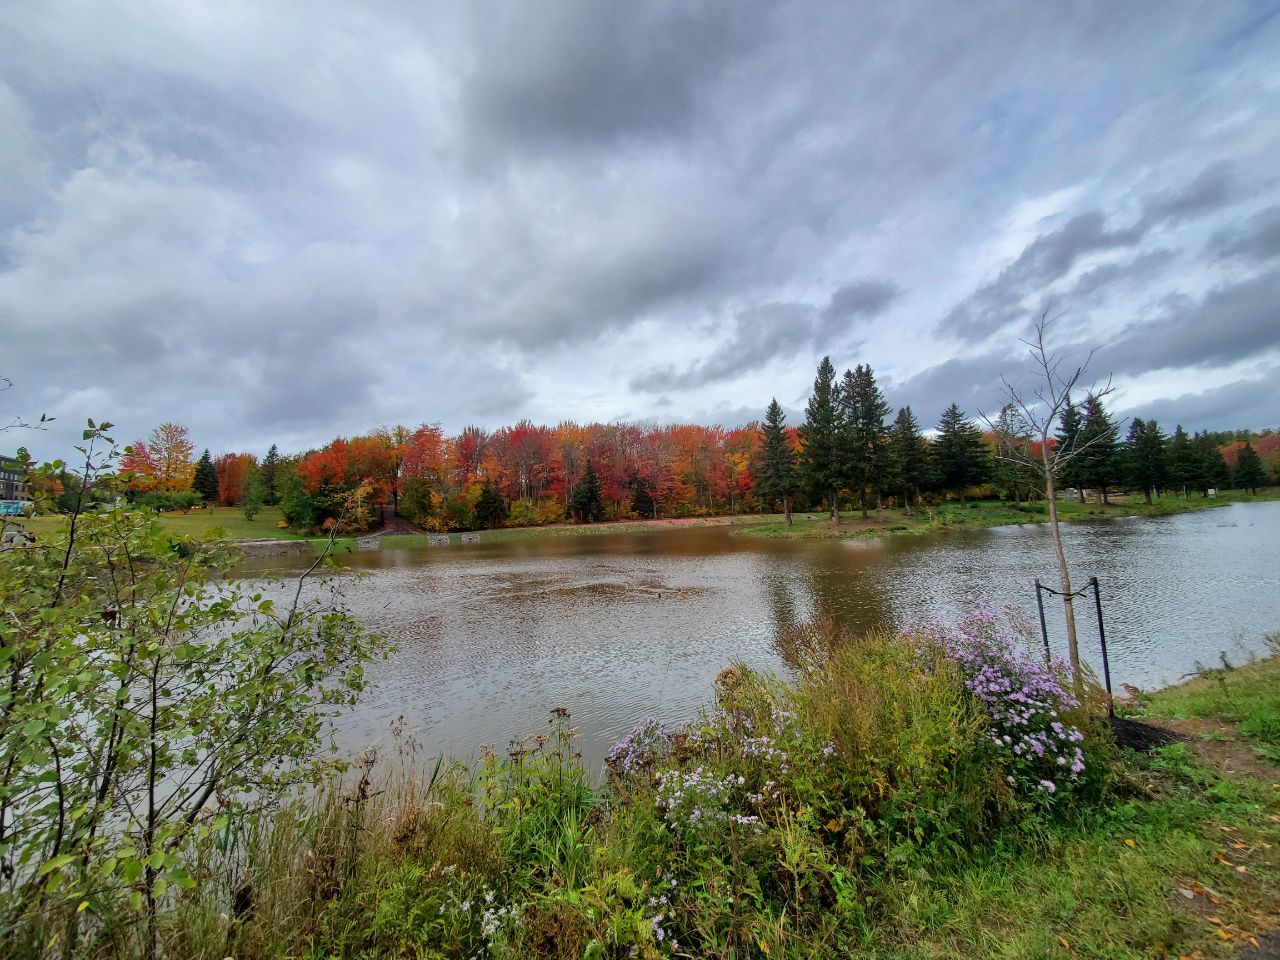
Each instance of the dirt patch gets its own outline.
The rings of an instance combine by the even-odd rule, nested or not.
[[[1159,726],[1185,741],[1204,759],[1215,766],[1226,776],[1249,776],[1271,784],[1280,784],[1280,768],[1263,759],[1252,745],[1240,735],[1235,724],[1224,720],[1208,718],[1160,718]]]
[[[1280,932],[1273,931],[1256,938],[1258,943],[1256,947],[1251,945],[1245,948],[1239,955],[1242,960],[1280,960]]]
[[[1147,723],[1130,718],[1117,716],[1111,719],[1111,726],[1118,745],[1145,753],[1153,749],[1180,741],[1184,738],[1168,728]]]

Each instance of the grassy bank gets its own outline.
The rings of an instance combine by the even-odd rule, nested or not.
[[[796,512],[794,525],[788,526],[780,513],[680,519],[641,520],[586,524],[566,524],[476,531],[484,542],[516,542],[533,539],[631,534],[692,527],[732,526],[737,536],[807,539],[876,538],[1047,521],[1047,505],[1040,503],[1018,506],[998,501],[973,501],[962,505],[956,502],[905,510],[896,508],[875,511],[865,522],[858,511],[843,512],[837,525],[823,512]],[[304,536],[278,526],[282,518],[278,507],[264,507],[251,522],[237,506],[161,514],[160,519],[165,528],[176,534],[203,538],[218,535],[234,540],[255,539],[308,540],[322,546],[325,538]],[[1096,519],[1125,516],[1165,516],[1241,503],[1280,499],[1280,488],[1267,488],[1254,496],[1238,491],[1224,491],[1215,498],[1160,497],[1148,506],[1140,496],[1116,496],[1108,506],[1061,499],[1058,509],[1063,520]],[[428,534],[391,534],[380,538],[383,549],[416,549],[429,547]],[[51,536],[66,528],[65,516],[44,516],[19,521],[39,536]],[[354,549],[354,539],[345,537],[339,547],[343,550]],[[449,533],[451,544],[461,543],[460,532]]]
[[[963,505],[953,502],[907,510],[887,509],[872,512],[868,520],[862,521],[860,511],[842,513],[838,525],[820,512],[797,513],[791,526],[778,519],[742,530],[738,535],[774,538],[823,539],[867,538],[936,533],[950,530],[1048,522],[1048,506],[1042,502],[1018,506],[998,501],[972,501]],[[1280,488],[1268,488],[1253,496],[1241,491],[1225,491],[1213,498],[1158,497],[1149,506],[1141,496],[1113,496],[1111,504],[1100,506],[1092,501],[1082,504],[1075,500],[1059,499],[1059,516],[1065,521],[1134,516],[1165,516],[1224,506],[1234,503],[1280,500]]]
[[[782,515],[763,515],[755,514],[697,518],[624,521],[584,524],[562,524],[533,527],[489,529],[477,531],[483,542],[516,542],[532,539],[630,534],[699,527],[714,527],[751,525],[778,520]],[[389,535],[382,538],[384,549],[410,549],[429,546],[426,534],[416,535]],[[449,533],[451,543],[461,543],[461,533]]]
[[[1185,683],[1153,695],[1144,709],[1145,715],[1160,721],[1184,724],[1189,733],[1209,743],[1238,742],[1257,752],[1261,758],[1273,764],[1280,764],[1280,657],[1274,657],[1237,667],[1227,664],[1203,671],[1199,676]],[[1267,637],[1267,641],[1272,650],[1280,654],[1280,632]]]
[[[688,728],[666,731],[646,721],[613,750],[607,784],[595,787],[574,752],[571,718],[557,710],[544,732],[483,755],[476,765],[429,761],[403,732],[389,758],[366,752],[354,777],[309,804],[284,808],[272,820],[230,821],[218,840],[196,852],[195,886],[170,900],[159,937],[164,956],[248,960],[409,957],[868,957],[872,958],[1227,957],[1262,932],[1280,906],[1280,805],[1269,782],[1223,775],[1183,743],[1142,755],[1118,748],[1096,710],[1074,706],[1061,681],[988,620],[975,617],[952,628],[927,628],[908,637],[846,637],[828,628],[803,628],[784,638],[799,678],[790,685],[737,668],[718,678],[718,703]],[[1280,678],[1274,662],[1232,678],[1230,700],[1206,701],[1197,683],[1155,697],[1150,711],[1230,709],[1246,722],[1270,709],[1265,677]],[[128,933],[102,942],[128,957]]]
[[[161,513],[158,518],[164,530],[176,535],[205,539],[215,538],[234,540],[266,539],[277,540],[307,540],[316,545],[317,550],[322,549],[327,542],[325,537],[306,537],[279,526],[283,518],[279,507],[263,507],[252,520],[247,520],[240,507],[215,507],[207,509],[193,510],[187,513],[177,512]],[[19,519],[24,527],[42,539],[52,538],[64,533],[69,519],[61,514]],[[343,538],[334,546],[340,551],[354,549],[354,538]]]

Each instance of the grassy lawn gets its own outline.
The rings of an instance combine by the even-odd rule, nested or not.
[[[1271,925],[1280,900],[1280,828],[1273,819],[1279,809],[1273,789],[1255,781],[1219,778],[1182,743],[1127,761],[1125,796],[1035,836],[1010,836],[966,861],[926,866],[919,875],[889,886],[893,918],[883,933],[898,943],[870,951],[869,956],[907,958],[1229,957]]]
[[[1145,712],[1148,717],[1184,720],[1220,720],[1236,726],[1240,735],[1270,762],[1280,764],[1280,658],[1273,658],[1237,667],[1224,667],[1208,670],[1193,680],[1153,695]],[[1268,637],[1268,645],[1280,651],[1280,632]]]
[[[252,521],[247,520],[239,507],[216,507],[208,509],[165,513],[160,515],[161,524],[168,530],[176,534],[201,538],[216,534],[231,539],[276,539],[289,540],[308,539],[322,543],[324,538],[308,538],[278,527],[282,517],[279,507],[264,507]],[[25,528],[41,537],[52,536],[65,529],[68,521],[66,516],[54,515],[20,519]]]
[[[896,509],[872,511],[869,520],[863,521],[859,511],[841,512],[840,523],[832,523],[827,514],[819,512],[796,512],[793,526],[788,526],[779,518],[741,531],[738,535],[777,538],[824,539],[860,538],[932,533],[959,528],[974,528],[1046,522],[1049,508],[1042,502],[1019,506],[998,501],[972,501],[962,505],[955,501],[910,510]],[[1076,500],[1059,499],[1059,517],[1064,520],[1093,519],[1123,516],[1165,516],[1239,503],[1280,499],[1280,487],[1260,490],[1256,498],[1240,491],[1224,491],[1214,498],[1159,497],[1149,506],[1141,496],[1113,496],[1109,505],[1100,506],[1091,501],[1082,505]]]

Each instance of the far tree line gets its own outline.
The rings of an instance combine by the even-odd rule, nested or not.
[[[1033,452],[1038,441],[1013,404],[1006,405],[984,429],[953,402],[941,415],[932,438],[925,436],[910,406],[901,407],[894,417],[869,365],[858,365],[838,378],[829,357],[822,358],[801,427],[791,432],[776,398],[768,406],[761,429],[761,445],[754,469],[756,495],[768,503],[781,504],[789,522],[795,499],[821,504],[837,522],[842,498],[856,502],[864,518],[887,497],[903,506],[912,507],[923,496],[955,496],[962,504],[968,491],[992,494],[1018,503],[1044,496],[1043,477],[1011,454]],[[1083,502],[1090,491],[1102,505],[1116,489],[1142,491],[1148,504],[1159,491],[1176,491],[1184,496],[1232,486],[1254,492],[1273,478],[1280,483],[1280,439],[1270,430],[1261,434],[1200,432],[1189,436],[1180,424],[1169,436],[1155,420],[1132,419],[1122,440],[1119,426],[1098,395],[1087,392],[1078,405],[1068,400],[1054,442],[1067,450],[1079,450],[1057,479]],[[1254,442],[1255,438],[1274,461],[1270,478]]]
[[[334,523],[351,491],[363,485],[373,493],[356,527],[375,526],[381,505],[427,531],[641,518],[673,518],[779,510],[823,510],[838,520],[840,510],[854,505],[866,518],[873,509],[979,496],[1021,502],[1043,497],[1043,481],[1030,469],[1001,457],[1005,446],[1035,447],[1029,432],[1011,406],[982,424],[951,403],[928,436],[910,406],[891,410],[869,365],[860,364],[838,376],[829,358],[822,359],[801,425],[791,427],[775,398],[760,422],[733,429],[693,425],[578,424],[565,421],[552,428],[523,422],[490,432],[472,426],[451,437],[435,425],[384,428],[295,455],[282,455],[274,444],[261,458],[249,452],[197,453],[187,428],[167,422],[128,447],[121,460],[119,486],[130,499],[158,510],[189,510],[202,505],[238,506],[251,518],[265,505],[279,506],[285,522],[297,530],[321,530]],[[1280,434],[1270,431],[1200,432],[1190,436],[1178,425],[1170,435],[1156,421],[1137,419],[1119,425],[1096,395],[1088,394],[1066,407],[1054,443],[1082,449],[1060,476],[1060,486],[1105,502],[1118,490],[1206,495],[1213,487],[1250,489],[1280,481]],[[78,495],[74,474],[42,480],[46,501],[69,510]]]

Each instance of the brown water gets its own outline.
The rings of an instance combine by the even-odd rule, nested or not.
[[[350,554],[342,563],[369,576],[339,575],[347,604],[358,619],[396,642],[399,651],[369,671],[374,684],[362,704],[340,726],[340,743],[349,750],[384,737],[390,724],[402,714],[427,752],[471,756],[482,741],[503,746],[513,734],[542,730],[550,707],[570,708],[588,761],[597,767],[609,746],[648,713],[668,722],[688,719],[710,701],[714,674],[732,661],[785,671],[772,642],[781,627],[825,613],[852,627],[899,626],[913,617],[950,617],[980,604],[1021,617],[1039,634],[1032,581],[1057,582],[1048,529],[1029,525],[875,541],[773,541],[731,536],[731,528],[668,529],[636,534],[535,538],[500,543]],[[1263,649],[1262,636],[1280,629],[1280,503],[1245,504],[1167,518],[1123,518],[1064,525],[1068,553],[1078,585],[1097,575],[1101,585],[1114,682],[1149,687],[1167,684],[1225,654],[1236,662]],[[1092,601],[1078,607],[1084,646],[1097,650]],[[1061,653],[1061,605],[1046,601],[1050,633]]]

